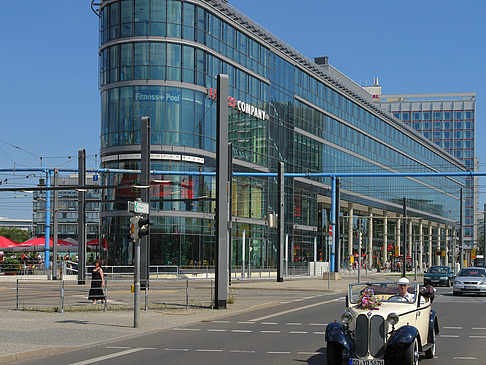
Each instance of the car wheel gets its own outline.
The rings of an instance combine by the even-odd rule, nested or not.
[[[419,347],[417,337],[413,342],[406,350],[403,357],[403,361],[402,364],[405,365],[418,365],[419,361]]]
[[[341,365],[342,361],[342,357],[343,350],[342,346],[338,343],[334,342],[327,342],[326,354],[327,358],[327,364],[330,365]]]
[[[435,356],[436,352],[436,336],[435,329],[433,329],[433,345],[429,349],[425,351],[425,358],[430,359],[431,359]]]

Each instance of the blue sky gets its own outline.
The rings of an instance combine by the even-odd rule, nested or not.
[[[281,0],[277,1],[247,0],[229,0],[231,4],[309,58],[327,55],[332,65],[360,84],[371,83],[373,77],[378,77],[385,93],[458,92],[477,92],[477,155],[480,160],[480,170],[486,171],[486,146],[481,139],[485,129],[482,123],[486,108],[480,97],[486,94],[486,75],[484,66],[486,26],[484,20],[486,2],[468,0],[460,2],[447,0],[367,1]],[[0,106],[1,131],[0,136],[0,167],[39,167],[43,155],[43,166],[77,167],[76,155],[79,148],[86,148],[88,156],[88,167],[94,167],[99,160],[95,157],[99,152],[100,100],[98,86],[98,19],[91,11],[89,0],[78,0],[51,2],[35,0],[5,2],[2,6],[3,18],[0,27],[2,36]],[[0,197],[0,216],[31,218],[31,204],[26,197],[13,198],[14,194],[3,193]],[[0,175],[1,180],[8,178],[7,186],[35,185],[37,178],[16,174],[15,178],[11,175]],[[480,207],[486,201],[480,186]],[[23,149],[13,148],[8,143]]]

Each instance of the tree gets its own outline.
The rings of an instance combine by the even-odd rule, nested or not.
[[[0,229],[0,235],[17,242],[23,242],[31,238],[31,233],[17,228],[11,227],[3,227],[1,228]]]

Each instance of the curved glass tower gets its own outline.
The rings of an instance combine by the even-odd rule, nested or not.
[[[285,161],[285,170],[293,172],[464,171],[463,164],[376,106],[361,88],[329,65],[313,63],[222,0],[104,0],[101,4],[99,67],[101,98],[101,154],[103,168],[140,169],[140,118],[151,116],[151,151],[152,169],[182,171],[215,171],[216,104],[211,95],[218,73],[228,74],[230,87],[229,137],[234,146],[234,170],[276,173],[279,161]],[[152,176],[151,199],[151,264],[203,266],[214,264],[214,214],[215,178],[199,176]],[[409,198],[412,215],[446,227],[457,221],[459,187],[464,185],[464,179],[434,178],[398,179],[342,178],[342,200],[355,204],[354,214],[368,215],[369,209],[398,213],[402,196]],[[277,211],[276,179],[234,178],[232,198],[233,230],[233,265],[241,265],[242,236],[246,237],[246,260],[254,267],[275,267],[277,231],[268,227],[268,215]],[[329,221],[329,179],[286,179],[286,232],[289,236],[289,261],[296,266],[313,260],[313,243],[317,236],[319,260],[327,257],[325,238]],[[105,191],[102,218],[103,233],[108,240],[108,264],[132,265],[133,248],[128,239],[128,222],[127,201],[139,197],[136,174],[106,174],[104,183],[124,186]],[[380,249],[381,236],[377,235],[371,254]],[[343,235],[344,240],[352,240],[352,235]],[[391,228],[389,242],[394,242]],[[344,216],[341,225],[348,227]],[[344,254],[351,255],[352,246]]]

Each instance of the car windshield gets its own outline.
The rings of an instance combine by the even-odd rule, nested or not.
[[[434,273],[447,274],[449,272],[449,268],[445,267],[431,267],[429,271],[429,273]]]
[[[401,294],[398,283],[393,283],[387,282],[385,283],[364,283],[350,284],[349,299],[351,304],[357,304],[360,300],[363,294],[367,289],[371,289],[373,294],[379,301],[386,302],[407,302],[403,300],[400,300],[403,292]],[[408,297],[407,297],[408,302],[411,302],[415,302],[415,296],[416,288],[417,284],[410,283],[407,289]]]
[[[475,269],[469,268],[467,269],[462,269],[459,274],[458,276],[473,277],[486,277],[486,271],[481,269]]]

